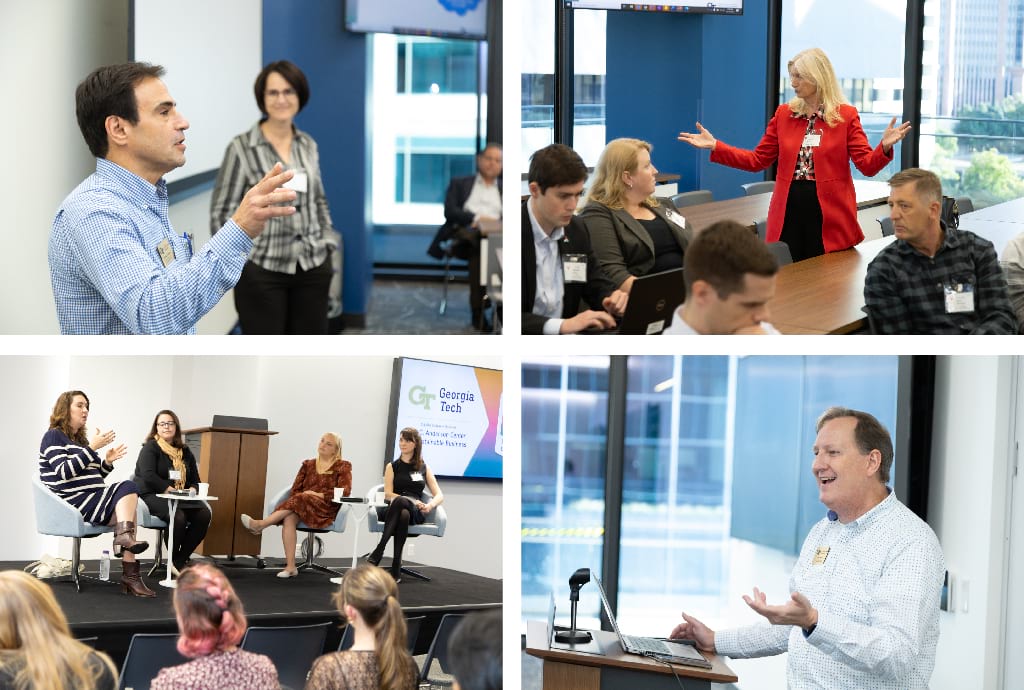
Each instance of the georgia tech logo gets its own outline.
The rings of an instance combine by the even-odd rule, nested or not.
[[[437,397],[436,395],[427,393],[425,386],[418,385],[410,388],[408,394],[408,399],[410,403],[417,406],[421,406],[426,410],[430,410],[430,402]]]

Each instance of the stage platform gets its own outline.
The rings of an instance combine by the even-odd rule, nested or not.
[[[165,572],[162,568],[157,576],[145,578],[148,586],[157,593],[156,599],[122,595],[119,583],[120,562],[111,563],[111,584],[84,579],[79,594],[70,579],[47,580],[66,614],[75,637],[98,637],[95,647],[109,654],[120,668],[132,634],[176,632],[177,628],[172,605],[172,590],[158,584]],[[329,621],[333,622],[325,647],[328,652],[336,649],[341,635],[340,621],[330,597],[337,587],[328,580],[332,576],[311,569],[301,571],[298,577],[286,579],[275,577],[281,566],[272,562],[264,569],[258,569],[253,559],[240,557],[234,561],[218,561],[244,604],[250,626],[300,625]],[[405,575],[398,586],[401,605],[407,617],[425,616],[417,641],[416,653],[425,653],[444,614],[501,607],[502,580],[482,577],[450,569],[407,562],[409,566],[432,578],[429,583]],[[351,559],[321,559],[321,563],[343,572],[351,563]],[[0,561],[0,569],[23,569],[28,562]],[[84,561],[86,575],[97,576],[98,561]],[[143,561],[143,573],[148,571],[152,561]],[[381,565],[386,568],[390,560],[385,558]]]

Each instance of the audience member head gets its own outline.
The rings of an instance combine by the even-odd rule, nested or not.
[[[489,142],[481,151],[477,153],[476,159],[477,169],[481,176],[489,183],[493,183],[502,173],[502,148],[499,143]]]
[[[941,226],[942,192],[941,181],[933,172],[917,168],[910,168],[897,173],[889,180],[890,192],[888,201],[895,236],[904,241],[932,256],[941,240]]]
[[[298,99],[298,108],[296,112],[301,111],[309,100],[310,92],[307,78],[299,67],[287,60],[282,60],[268,63],[261,71],[254,82],[254,93],[257,105],[265,119],[268,115],[266,103],[267,95],[267,82],[270,75],[275,72],[285,81],[294,92],[294,97]]]
[[[51,428],[59,430],[72,440],[81,445],[88,445],[86,425],[89,408],[89,400],[84,392],[77,390],[62,392],[57,400],[52,411],[49,424]]]
[[[810,48],[796,54],[786,65],[795,90],[797,86],[797,80],[809,82],[815,87],[811,92],[818,100],[821,108],[824,112],[827,123],[832,126],[841,121],[839,106],[846,101],[840,85],[830,61],[826,54],[820,48]],[[804,98],[798,94],[789,104],[793,111],[810,115],[810,110]]]
[[[854,441],[862,455],[867,455],[876,449],[880,454],[880,460],[876,478],[884,485],[888,483],[894,455],[892,440],[888,430],[881,424],[877,418],[866,412],[835,406],[827,409],[818,419],[816,425],[816,431],[820,432],[826,423],[836,419],[847,418],[852,418],[855,423],[853,434]]]
[[[549,236],[557,227],[564,227],[571,221],[582,193],[588,173],[586,166],[578,154],[570,148],[562,144],[552,144],[535,152],[531,158],[528,176],[528,180],[533,212],[539,225]]]
[[[116,116],[133,125],[139,123],[139,112],[135,88],[146,79],[163,77],[164,71],[162,66],[141,62],[131,62],[100,67],[87,76],[76,88],[76,115],[80,129],[92,155],[98,158],[107,157],[109,150],[107,121],[110,116]]]
[[[184,447],[184,442],[181,433],[180,422],[176,413],[171,410],[166,409],[158,412],[153,421],[149,433],[144,441],[157,438],[161,438],[170,445],[179,449]]]
[[[644,175],[642,168],[652,168],[650,154],[652,147],[648,142],[632,138],[621,138],[609,141],[599,158],[593,179],[588,191],[587,200],[597,202],[614,209],[624,208],[626,197],[636,188],[645,195],[647,205],[659,205],[653,196],[654,184],[654,175]]]
[[[28,690],[36,688],[71,688],[75,690],[90,690],[95,687],[105,664],[112,678],[117,675],[109,658],[72,638],[67,621],[49,586],[23,571],[0,571],[0,668],[13,679],[15,690]]]
[[[502,609],[495,609],[490,611],[472,613],[464,618],[452,635],[448,644],[448,655],[456,690],[502,690]]]
[[[206,564],[198,564],[186,568],[178,579],[174,595],[174,606],[180,632],[177,648],[182,655],[188,658],[201,657],[236,646],[244,636],[247,626],[243,605],[222,571],[214,566]]]
[[[318,456],[328,456],[332,458],[332,462],[342,459],[342,441],[341,436],[333,432],[325,432],[321,438],[318,447]]]
[[[418,471],[422,469],[423,462],[422,457],[422,440],[419,431],[412,427],[405,427],[399,433],[399,446],[403,456],[407,453],[411,453],[411,463],[415,471]]]
[[[398,592],[396,583],[384,569],[367,563],[361,563],[346,573],[339,588],[333,598],[342,618],[358,629],[373,631],[379,672],[379,687],[388,690],[405,688],[414,683],[413,666],[407,647],[407,632],[405,620],[397,596]]]
[[[767,303],[774,295],[775,276],[778,270],[777,261],[765,244],[747,227],[734,221],[719,221],[699,233],[687,249],[684,258],[684,278],[686,290],[685,310],[691,327],[703,334],[730,334],[741,328],[755,326],[769,318]]]

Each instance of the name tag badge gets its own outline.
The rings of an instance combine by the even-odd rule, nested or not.
[[[587,258],[585,254],[567,254],[563,256],[563,274],[565,283],[586,283],[587,279]]]
[[[415,482],[423,481],[423,477],[422,473],[418,472],[412,472],[414,473],[410,473],[410,479]]]
[[[816,565],[815,566],[824,564],[828,556],[830,551],[830,547],[826,546],[822,547],[818,547],[812,561],[812,565]]]
[[[945,305],[946,313],[950,314],[957,313],[970,313],[975,311],[973,285],[968,283],[962,283],[950,284],[948,283],[944,285]]]
[[[175,257],[174,251],[170,243],[166,238],[157,245],[157,251],[164,267],[166,267],[174,261]]]
[[[181,479],[181,472],[176,470],[169,470],[169,479],[177,481],[177,480]]]
[[[301,193],[306,193],[308,188],[308,177],[306,173],[302,171],[296,170],[294,177],[283,185],[283,188],[295,191]]]
[[[820,133],[815,133],[811,134],[806,134],[803,140],[802,147],[817,147],[820,145],[821,135]]]
[[[668,218],[670,220],[681,228],[685,228],[685,218],[677,212],[673,210],[666,209],[666,215]]]

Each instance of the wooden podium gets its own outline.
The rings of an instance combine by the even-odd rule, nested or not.
[[[527,621],[526,653],[543,659],[543,690],[634,690],[639,687],[648,690],[665,690],[683,688],[687,690],[710,690],[712,683],[736,683],[738,678],[719,656],[704,654],[712,664],[711,670],[677,664],[670,666],[648,658],[623,652],[616,635],[606,631],[591,631],[603,654],[590,654],[564,649],[551,649],[548,644],[550,632],[546,621]]]
[[[206,555],[226,555],[232,558],[237,554],[257,556],[260,552],[261,537],[252,534],[242,526],[238,516],[243,512],[255,517],[263,515],[269,442],[269,437],[278,432],[265,430],[215,427],[203,427],[183,431],[185,441],[197,459],[201,480],[210,484],[209,493],[219,498],[209,529],[197,552]]]

